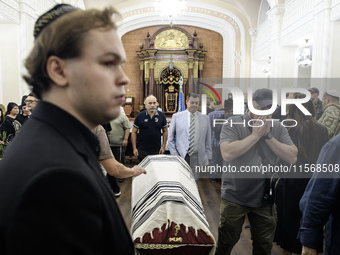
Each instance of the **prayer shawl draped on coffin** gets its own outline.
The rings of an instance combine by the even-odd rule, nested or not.
[[[157,254],[193,254],[197,255],[214,254],[215,246],[215,240],[209,229],[209,225],[207,221],[199,194],[197,185],[194,178],[189,165],[180,156],[157,155],[153,156],[148,156],[139,165],[147,170],[147,174],[133,178],[132,185],[132,237],[140,254],[146,254],[150,255]]]

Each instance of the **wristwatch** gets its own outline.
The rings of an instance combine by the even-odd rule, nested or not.
[[[273,137],[271,133],[272,132],[268,132],[264,137],[263,135],[263,139],[268,140],[272,138]]]

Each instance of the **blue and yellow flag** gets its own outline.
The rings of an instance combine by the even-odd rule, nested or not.
[[[180,88],[178,103],[178,112],[181,112],[186,110],[184,102],[184,94],[182,90]]]

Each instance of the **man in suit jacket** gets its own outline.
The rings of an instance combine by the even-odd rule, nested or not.
[[[114,13],[112,7],[102,11],[96,10],[81,10],[69,5],[62,4],[56,6],[39,18],[35,25],[35,44],[25,63],[28,73],[24,77],[40,101],[31,116],[14,141],[6,150],[5,155],[0,165],[0,254],[6,255],[21,254],[122,254],[134,254],[134,246],[114,197],[98,164],[100,148],[98,140],[91,130],[101,123],[106,123],[120,115],[120,106],[124,101],[124,86],[130,83],[121,66],[126,58],[125,52],[116,30],[115,25],[111,18]]]
[[[198,179],[199,172],[195,172],[196,166],[205,166],[209,165],[209,160],[211,160],[212,156],[210,129],[209,119],[207,115],[203,115],[198,111],[199,99],[199,95],[191,92],[186,99],[187,110],[174,114],[171,120],[168,137],[168,145],[171,155],[178,155],[185,159],[190,165],[196,180]],[[193,153],[189,155],[190,143],[189,138],[190,116],[193,113],[195,120],[195,139]]]

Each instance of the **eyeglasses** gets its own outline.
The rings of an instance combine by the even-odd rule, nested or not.
[[[25,100],[24,102],[26,103],[30,103],[37,102],[37,100]]]

